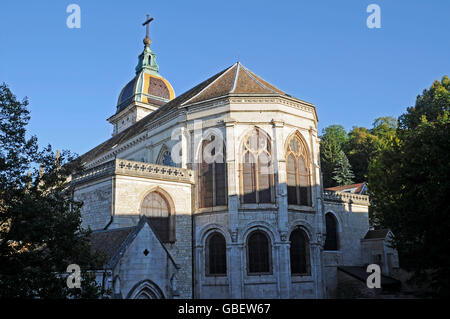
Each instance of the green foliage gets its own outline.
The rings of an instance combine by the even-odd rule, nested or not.
[[[446,112],[450,111],[450,80],[448,76],[444,76],[442,81],[434,81],[430,89],[425,89],[422,95],[418,96],[414,107],[409,107],[406,113],[399,117],[399,129],[404,130],[413,129],[419,125],[422,121],[423,116],[429,121],[433,121]]]
[[[340,125],[331,125],[323,130],[323,134],[321,137],[321,151],[320,155],[321,159],[321,165],[323,180],[324,187],[330,187],[335,186],[335,182],[333,179],[333,172],[339,159],[341,158],[341,153],[343,146],[346,142],[348,140],[348,136],[344,128]]]
[[[397,138],[392,139],[370,165],[368,190],[371,196],[371,214],[372,222],[381,227],[391,229],[395,235],[394,246],[398,249],[402,268],[413,271],[417,279],[430,283],[435,295],[448,298],[450,294],[450,253],[450,207],[447,201],[450,190],[450,97],[448,77],[444,77],[441,83],[435,81],[431,88],[417,98],[416,105],[400,117]]]
[[[380,117],[374,121],[372,130],[362,127],[354,127],[349,133],[349,138],[344,147],[344,151],[345,151],[355,175],[355,181],[360,182],[367,181],[369,165],[378,155],[380,151],[392,143],[396,136],[397,120],[392,117]]]
[[[93,276],[87,275],[82,278],[82,289],[68,289],[63,275],[70,263],[78,264],[82,270],[97,269],[103,262],[96,256],[92,255],[86,237],[90,233],[81,228],[80,203],[72,200],[70,187],[67,182],[68,175],[81,169],[80,165],[68,151],[55,154],[49,146],[43,150],[38,149],[36,137],[26,138],[26,126],[30,118],[26,100],[19,102],[6,85],[2,84],[0,88],[0,296],[5,297],[38,298],[57,298],[74,297],[97,298],[102,292],[95,282]]]
[[[338,186],[345,185],[353,184],[353,180],[354,176],[351,166],[344,152],[340,151],[338,160],[337,161],[335,167],[333,171],[333,179],[336,183]]]

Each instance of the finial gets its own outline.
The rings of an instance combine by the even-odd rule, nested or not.
[[[154,20],[154,19],[152,16],[151,19],[149,14],[147,14],[146,17],[147,17],[146,21],[141,25],[146,26],[146,36],[143,41],[146,46],[151,44],[151,40],[149,36],[149,26],[150,22]]]

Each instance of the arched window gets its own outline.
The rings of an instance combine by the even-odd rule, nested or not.
[[[215,142],[215,136],[213,135],[208,139],[203,140],[201,150],[200,157],[201,161],[199,165],[198,173],[199,181],[199,207],[202,208],[227,205],[227,201],[228,197],[227,192],[227,171],[225,155],[225,147],[223,141],[219,141],[219,139]],[[222,148],[217,150],[215,145],[218,141]]]
[[[255,231],[249,235],[247,242],[247,256],[248,274],[268,274],[272,272],[271,253],[271,245],[270,240],[264,232],[260,231]]]
[[[298,205],[311,206],[311,194],[310,179],[309,158],[309,154],[307,146],[300,134],[301,133],[295,133],[290,139],[287,146],[286,154],[287,176],[288,204]]]
[[[334,250],[338,250],[338,241],[337,222],[335,217],[332,213],[328,213],[325,215],[326,227],[326,238],[324,248],[324,250],[328,250],[330,251]]]
[[[156,234],[162,242],[175,242],[175,229],[174,216],[171,212],[167,200],[158,192],[152,192],[143,199],[141,210],[141,214],[147,217],[152,227]]]
[[[206,275],[227,275],[226,250],[226,244],[224,236],[222,234],[215,232],[209,236],[206,242],[206,249],[207,253],[206,260]]]
[[[308,237],[302,229],[298,228],[293,230],[290,236],[290,253],[291,275],[310,275],[310,256],[309,241]]]
[[[274,180],[272,156],[272,148],[269,136],[257,128],[254,128],[247,136],[244,140],[242,151],[242,162],[240,165],[241,187],[241,201],[244,203],[272,203],[275,201],[274,186]]]
[[[162,165],[170,166],[174,167],[176,166],[172,159],[171,152],[169,148],[165,145],[162,146],[157,159],[157,164]]]

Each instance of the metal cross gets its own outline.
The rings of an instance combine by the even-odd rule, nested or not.
[[[151,19],[149,14],[145,15],[147,16],[147,20],[141,25],[146,26],[146,38],[149,38],[149,26],[150,22],[154,20],[154,19],[152,16]]]

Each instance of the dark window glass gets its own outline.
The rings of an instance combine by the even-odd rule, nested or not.
[[[310,266],[309,245],[309,241],[307,236],[305,232],[300,229],[296,229],[291,233],[290,240],[290,252],[291,272],[292,274],[301,275],[306,275],[310,274]]]
[[[174,216],[170,212],[169,206],[166,200],[162,195],[157,192],[152,192],[144,198],[141,209],[141,214],[147,217],[152,227],[156,234],[162,242],[171,242],[175,241],[175,230],[173,218]]]
[[[207,262],[208,262],[207,267],[207,274],[212,275],[226,275],[227,271],[226,266],[226,244],[224,236],[218,233],[214,233],[208,238],[207,245],[207,251],[208,255]]]
[[[334,216],[330,213],[329,213],[325,215],[326,225],[326,238],[324,248],[324,250],[338,250],[338,241],[337,226],[337,222]]]
[[[202,161],[199,165],[199,207],[203,208],[216,206],[227,205],[227,201],[228,197],[227,192],[227,167],[225,158],[225,147],[222,152],[223,157],[219,160],[209,163],[202,157]],[[213,135],[210,140],[203,140],[202,145],[201,154],[204,154],[205,147],[212,141],[215,139]],[[211,150],[211,155],[215,156],[215,148]]]
[[[241,167],[242,190],[241,192],[243,196],[241,199],[243,203],[272,203],[274,200],[274,177],[271,156],[271,143],[269,137],[259,130],[255,128],[244,141],[243,146],[243,163]]]
[[[306,145],[299,133],[293,136],[288,144],[286,152],[287,156],[286,162],[287,170],[287,178],[288,204],[298,205],[311,206],[311,194],[310,177],[307,158],[309,158],[309,153]]]
[[[248,273],[271,273],[270,252],[270,243],[269,239],[266,234],[260,231],[256,231],[249,236],[247,244],[248,254]]]

